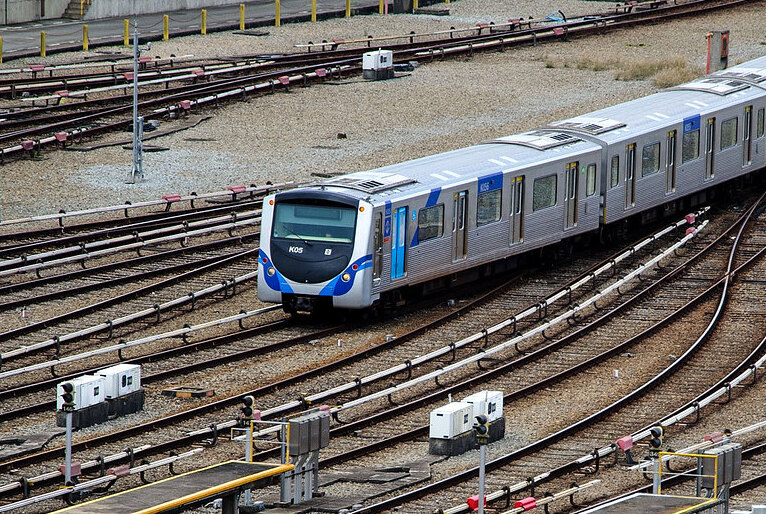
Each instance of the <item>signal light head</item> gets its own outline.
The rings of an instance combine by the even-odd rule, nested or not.
[[[67,382],[62,384],[61,385],[62,390],[66,393],[71,393],[74,391],[74,387],[72,383]]]
[[[242,398],[242,403],[247,407],[251,407],[254,403],[254,397],[250,395],[249,395]]]
[[[663,445],[664,428],[661,426],[654,426],[650,430],[651,437],[648,442],[650,446],[654,449],[658,449]]]

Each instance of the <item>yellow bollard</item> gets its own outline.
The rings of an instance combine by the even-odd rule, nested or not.
[[[276,27],[280,27],[281,23],[280,16],[280,0],[275,0],[275,25]]]
[[[379,0],[379,14],[382,15],[384,14],[384,0]]]
[[[317,11],[316,0],[311,0],[311,20],[312,22],[316,22]]]
[[[350,18],[351,16],[351,0],[346,0],[345,16],[346,18]]]
[[[41,31],[40,36],[40,56],[42,57],[46,57],[46,35],[45,31]]]
[[[89,49],[88,27],[88,26],[89,25],[85,24],[83,26],[83,51],[88,51]]]
[[[245,4],[241,4],[239,5],[240,15],[240,30],[245,30]]]
[[[413,11],[418,9],[418,0],[413,0]]]
[[[0,37],[0,65],[3,61],[3,57],[2,53],[3,45],[3,40],[1,36]]]
[[[201,33],[202,35],[206,35],[207,31],[207,11],[208,10],[204,9],[201,12],[201,17],[202,15],[201,22]]]
[[[130,46],[129,29],[129,20],[125,18],[124,23],[124,38],[123,45],[127,47]]]
[[[163,40],[165,41],[169,40],[169,17],[168,15],[164,15],[163,20]]]

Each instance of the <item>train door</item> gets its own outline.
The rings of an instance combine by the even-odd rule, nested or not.
[[[713,179],[714,174],[714,155],[715,133],[715,117],[707,119],[706,130],[705,166],[705,180]]]
[[[576,226],[578,219],[578,186],[579,182],[578,177],[578,172],[579,162],[574,162],[566,164],[565,181],[565,194],[564,201],[566,212],[566,228],[570,228]]]
[[[746,106],[744,114],[743,146],[743,166],[747,166],[751,164],[752,160],[752,106]]]
[[[636,184],[636,175],[635,171],[636,165],[636,145],[634,144],[627,145],[626,150],[625,188],[625,208],[627,209],[635,206],[636,196],[635,186]]]
[[[668,132],[666,150],[667,151],[666,158],[666,194],[670,194],[676,190],[676,165],[675,161],[676,155],[676,131],[674,130]]]
[[[467,233],[466,229],[467,219],[467,211],[468,191],[464,190],[454,194],[453,217],[453,261],[465,259],[467,255]]]
[[[391,280],[396,279],[404,276],[406,269],[405,263],[406,257],[406,243],[407,207],[400,207],[393,210],[393,230],[391,246],[392,250],[391,271]]]
[[[513,244],[523,241],[524,233],[524,225],[523,221],[524,207],[524,175],[511,180],[511,194],[510,217],[510,243]]]
[[[379,212],[375,217],[374,237],[373,260],[373,280],[379,283],[382,272],[383,260],[383,213]]]

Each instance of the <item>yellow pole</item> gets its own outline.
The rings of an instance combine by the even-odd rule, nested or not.
[[[316,0],[311,0],[311,20],[312,22],[316,22],[317,11]]]
[[[165,41],[169,40],[169,17],[168,15],[164,15],[163,20],[163,40]]]
[[[278,27],[281,25],[280,14],[280,0],[275,0],[275,26]]]
[[[418,9],[418,0],[413,0],[413,11],[417,9]]]
[[[379,14],[384,14],[384,0],[379,0]]]
[[[88,27],[88,26],[89,25],[85,24],[83,26],[83,51],[88,51],[89,49]]]
[[[240,15],[240,30],[245,30],[245,4],[241,4],[239,5]]]
[[[351,16],[351,0],[346,0],[346,4],[345,15],[346,18],[350,18]]]
[[[201,33],[202,35],[206,35],[207,31],[207,10],[203,9],[201,12],[202,19],[201,24]]]
[[[1,35],[0,38],[0,65],[3,61],[2,51],[3,45],[3,41]]]
[[[125,18],[124,23],[124,38],[123,45],[127,47],[130,46],[129,37],[129,20]]]
[[[41,31],[40,36],[40,56],[42,57],[46,57],[46,35],[45,31]]]

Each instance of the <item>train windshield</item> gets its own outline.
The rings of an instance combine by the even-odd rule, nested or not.
[[[351,243],[354,237],[356,216],[356,209],[349,206],[335,204],[331,205],[277,202],[275,208],[273,228],[273,237],[277,238],[294,239],[305,241],[321,241],[343,243]]]

